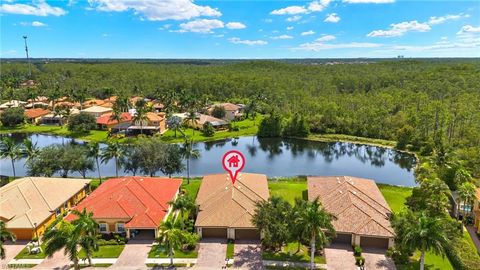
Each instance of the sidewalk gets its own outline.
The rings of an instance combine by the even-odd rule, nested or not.
[[[170,264],[170,258],[148,258],[147,260],[146,258],[145,264]],[[196,264],[197,260],[196,258],[174,258],[173,260],[174,264]]]
[[[297,267],[308,268],[310,265],[310,263],[304,262],[295,262],[283,261],[279,261],[263,260],[263,264],[264,266],[281,267]],[[316,269],[327,269],[327,265],[326,264],[322,264],[316,263],[315,266]]]
[[[480,241],[476,234],[476,229],[472,226],[466,226],[467,230],[470,235],[471,238],[477,249],[477,253],[478,251],[480,254]]]

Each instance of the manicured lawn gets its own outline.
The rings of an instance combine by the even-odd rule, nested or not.
[[[122,252],[125,246],[126,245],[102,245],[104,246],[99,246],[99,250],[95,252],[93,252],[92,257],[93,258],[118,258]],[[79,256],[81,258],[86,258],[86,254],[85,254],[84,250],[81,250]]]
[[[186,135],[189,140],[198,141],[209,141],[222,139],[227,138],[231,138],[243,136],[256,135],[258,128],[263,116],[257,116],[255,120],[249,119],[232,123],[233,126],[238,127],[239,131],[216,131],[214,135],[210,137],[203,136],[202,132],[199,130],[194,130],[190,128],[182,129],[183,133]],[[183,142],[184,140],[183,135],[179,132],[177,132],[177,136],[175,137],[175,130],[169,130],[161,136],[163,141],[170,142]]]
[[[412,192],[412,188],[404,187],[400,187],[382,184],[377,184],[383,196],[384,196],[392,211],[396,213],[401,212],[405,207],[405,202],[407,197],[410,196]]]
[[[262,256],[264,260],[286,261],[297,262],[310,262],[310,258],[308,248],[302,245],[299,252],[297,253],[298,244],[296,242],[292,242],[282,248],[283,249],[279,252],[264,251]],[[316,255],[314,259],[315,263],[326,263],[325,257]],[[290,251],[293,254],[290,257]]]
[[[45,133],[63,136],[76,138],[81,140],[90,141],[95,141],[97,142],[106,141],[108,137],[108,132],[106,131],[93,130],[88,134],[80,134],[69,131],[66,126],[61,126],[39,125],[40,126],[34,125],[27,124],[13,128],[0,127],[0,133]]]
[[[200,187],[201,181],[202,178],[198,177],[199,178],[191,178],[189,184],[187,184],[188,182],[186,178],[183,179],[183,182],[181,186],[181,189],[185,189],[187,195],[192,197],[194,199],[196,198],[198,191]]]
[[[397,213],[401,211],[406,208],[405,203],[407,197],[411,195],[412,188],[400,187],[381,184],[377,184],[379,188],[393,212]],[[446,256],[444,257],[427,252],[425,256],[425,262],[426,270],[454,270],[450,262]],[[407,265],[397,265],[397,270],[413,270],[419,269],[419,261],[420,253],[416,252],[411,258],[411,262]]]
[[[150,251],[148,255],[148,258],[169,258],[168,250],[162,245],[154,245]],[[189,251],[175,250],[174,253],[174,258],[197,258],[198,254],[198,250]]]
[[[226,258],[231,259],[234,257],[234,242],[229,240],[227,244],[226,257]]]
[[[46,257],[46,254],[44,253],[45,249],[45,245],[43,243],[41,246],[42,252],[37,254],[29,254],[27,247],[26,247],[14,258],[17,259],[42,259]]]
[[[277,196],[283,198],[289,202],[293,205],[296,198],[302,198],[306,199],[305,195],[307,188],[307,181],[281,181],[269,180],[268,184],[270,193],[270,196]]]

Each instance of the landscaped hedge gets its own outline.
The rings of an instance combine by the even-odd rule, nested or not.
[[[451,248],[446,249],[446,254],[455,270],[476,270],[480,269],[480,257],[474,249],[472,249],[470,244],[467,239],[463,238],[459,238],[459,239],[455,241],[451,244]]]

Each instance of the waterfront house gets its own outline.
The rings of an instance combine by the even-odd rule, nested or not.
[[[221,130],[228,129],[229,123],[226,121],[222,119],[216,118],[212,116],[203,114],[197,114],[197,119],[193,125],[193,127],[198,129],[202,129],[204,124],[208,122],[217,130]]]
[[[41,118],[46,115],[51,113],[51,111],[46,109],[40,108],[35,108],[33,109],[26,109],[24,113],[27,120],[27,122],[31,123],[32,124],[37,124],[41,122]]]
[[[393,247],[394,241],[394,231],[390,223],[391,210],[377,186],[373,180],[359,178],[346,176],[330,176],[326,177],[308,177],[307,181],[308,189],[308,199],[312,201],[318,198],[325,210],[336,216],[337,220],[332,221],[338,236],[332,241],[335,243],[343,243],[347,245],[355,245],[363,247],[371,247],[385,249]]]
[[[179,193],[179,189],[182,182],[182,179],[159,178],[135,176],[110,179],[106,181],[74,208],[80,211],[86,210],[93,213],[93,217],[100,225],[99,229],[100,233],[107,234],[114,233],[125,234],[127,238],[135,237],[140,234],[142,238],[155,239],[158,235],[158,229],[162,221],[166,220],[172,210],[168,202],[175,200]],[[75,216],[71,213],[66,220],[74,220]]]
[[[98,118],[113,111],[111,108],[109,108],[98,106],[95,105],[82,110],[81,111],[89,114],[95,117],[96,118]]]
[[[147,112],[146,115],[146,119],[140,122],[140,120],[134,120],[131,126],[128,127],[128,132],[135,134],[145,134],[164,133],[166,130],[166,126],[165,113],[161,113]]]
[[[132,120],[132,116],[131,114],[127,112],[123,112],[120,116],[120,122],[116,120],[112,119],[112,113],[106,114],[99,117],[96,121],[98,129],[105,130],[110,129],[114,127],[119,124],[126,123],[130,123]]]
[[[89,188],[90,179],[82,179],[50,178],[40,177],[26,177],[15,180],[0,188],[0,219],[4,221],[8,230],[14,233],[18,239],[25,240],[30,240],[35,237],[40,237],[45,231],[51,222],[74,206],[85,197]]]
[[[224,238],[242,240],[246,239],[251,240],[256,240],[260,239],[260,232],[252,223],[252,219],[256,206],[256,202],[268,200],[269,196],[267,177],[261,174],[239,173],[234,185],[228,174],[216,174],[204,176],[196,199],[196,203],[199,207],[197,218],[195,224],[196,232],[203,238]]]
[[[230,103],[219,103],[221,104],[216,104],[210,107],[208,111],[210,115],[211,114],[212,114],[214,107],[222,107],[224,108],[226,113],[224,117],[222,117],[226,120],[231,121],[239,117],[241,117],[242,113],[241,110],[242,112],[243,107],[236,104]]]

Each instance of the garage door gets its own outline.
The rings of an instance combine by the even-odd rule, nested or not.
[[[352,235],[350,234],[345,234],[337,233],[337,235],[335,239],[331,242],[334,243],[351,244]]]
[[[255,229],[236,229],[235,232],[235,239],[238,240],[259,240],[260,238],[260,234],[259,230]]]
[[[227,228],[202,228],[202,238],[227,238]]]
[[[362,248],[369,247],[376,248],[387,249],[388,247],[388,238],[384,238],[368,237],[361,237],[360,241],[360,245]]]

